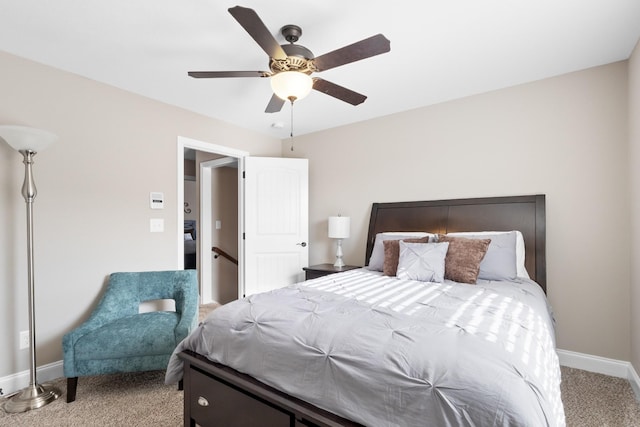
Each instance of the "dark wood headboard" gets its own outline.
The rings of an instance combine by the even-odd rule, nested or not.
[[[372,208],[367,240],[365,265],[368,265],[375,239],[377,233],[388,231],[419,231],[444,234],[450,232],[475,231],[504,231],[519,230],[523,235],[525,243],[525,265],[532,280],[536,281],[546,293],[545,212],[545,195],[531,195],[527,196],[500,197],[389,203],[373,203]]]

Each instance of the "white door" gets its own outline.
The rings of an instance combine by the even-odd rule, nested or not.
[[[244,272],[244,292],[245,296],[286,286],[304,280],[303,267],[308,266],[308,159],[245,157],[244,162]]]

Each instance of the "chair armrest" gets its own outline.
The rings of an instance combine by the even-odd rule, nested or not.
[[[188,336],[190,332],[194,329],[197,324],[198,308],[198,298],[199,300],[197,278],[195,270],[185,270],[184,273],[176,277],[176,285],[175,296],[176,312],[180,313],[180,320],[174,331],[176,343],[178,343]]]
[[[136,314],[139,308],[136,297],[131,295],[136,291],[121,278],[121,273],[115,273],[110,275],[107,289],[88,319],[83,322],[82,324],[65,335],[63,339],[63,346],[66,343],[73,346],[77,340],[84,335],[108,323],[120,318]]]
[[[88,319],[79,326],[65,334],[62,339],[62,345],[64,364],[64,373],[65,377],[69,378],[78,376],[75,359],[75,347],[77,342],[84,336],[99,328],[105,324],[108,323],[110,316],[107,316],[107,312],[98,310],[101,307],[102,299],[101,302]]]

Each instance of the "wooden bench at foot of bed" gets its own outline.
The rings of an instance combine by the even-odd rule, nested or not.
[[[252,427],[260,425],[274,427],[299,427],[360,426],[360,424],[347,420],[268,386],[247,375],[238,372],[226,366],[212,362],[199,354],[186,350],[178,355],[184,363],[184,425],[194,427],[198,425],[203,427],[216,426]]]

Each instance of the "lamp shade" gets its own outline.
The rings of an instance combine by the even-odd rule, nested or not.
[[[284,100],[288,100],[293,97],[295,100],[299,100],[307,96],[312,89],[313,81],[311,77],[304,73],[296,71],[285,71],[273,75],[270,80],[273,92],[280,98]]]
[[[341,216],[331,216],[328,220],[328,238],[334,238],[341,239],[348,238],[350,234],[350,218]]]
[[[39,129],[29,127],[13,125],[2,125],[0,128],[0,138],[4,139],[12,148],[18,151],[25,150],[29,150],[35,152],[40,152],[49,146],[59,138],[56,135],[50,132]]]

